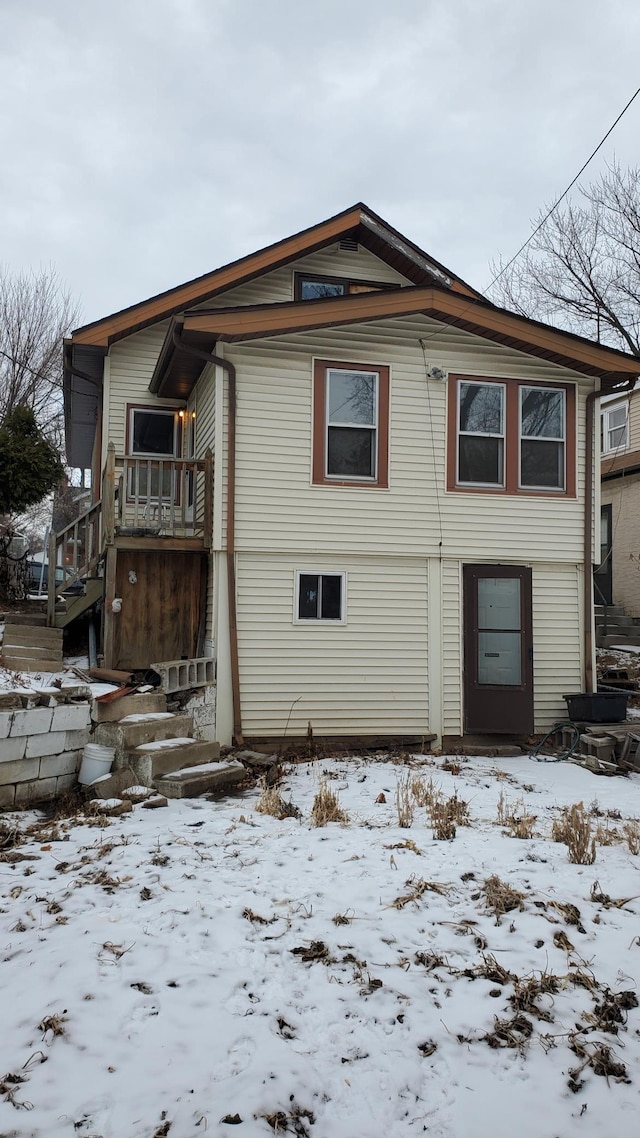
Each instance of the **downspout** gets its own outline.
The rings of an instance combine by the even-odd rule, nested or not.
[[[596,689],[593,672],[593,551],[594,457],[595,442],[594,431],[594,413],[595,403],[603,394],[602,389],[588,393],[586,401],[586,421],[585,426],[586,438],[585,476],[584,533],[583,566],[583,612],[585,663],[585,692],[592,693]],[[636,381],[635,377],[630,379],[615,389],[616,394],[632,390]]]
[[[236,462],[236,410],[237,406],[236,383],[236,370],[233,364],[224,358],[187,344],[181,339],[175,326],[172,331],[172,340],[175,347],[179,350],[225,370],[228,377],[228,437],[227,482],[226,554],[231,672],[233,715],[233,742],[238,745],[243,744],[240,695],[239,660],[237,626],[235,557],[235,484]]]

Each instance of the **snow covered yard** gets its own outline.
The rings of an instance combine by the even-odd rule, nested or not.
[[[175,801],[161,811],[142,808],[112,820],[90,817],[39,823],[35,814],[0,816],[0,1135],[4,1138],[141,1138],[289,1134],[304,1138],[392,1138],[425,1133],[435,1138],[626,1138],[637,1134],[640,1103],[640,1013],[636,997],[640,957],[640,855],[631,853],[623,830],[625,819],[640,817],[640,777],[604,779],[567,764],[540,764],[525,759],[461,759],[459,770],[416,758],[410,765],[349,759],[297,766],[279,789],[303,814],[282,820],[256,811],[257,790],[227,801]],[[418,800],[456,797],[457,817],[470,816],[449,841],[435,839],[426,807],[416,806],[411,827],[399,827],[395,799],[398,780],[415,783]],[[550,840],[561,806],[582,800],[600,840],[594,865],[571,864],[564,844]],[[311,808],[323,770],[349,821],[312,826]],[[17,845],[6,832],[17,824],[25,835]],[[532,829],[531,839],[511,836]]]

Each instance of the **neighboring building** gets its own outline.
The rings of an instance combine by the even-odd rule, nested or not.
[[[595,603],[622,605],[629,617],[640,618],[640,388],[626,394],[609,396],[602,400],[601,415],[601,521],[600,554],[595,577]]]
[[[266,740],[304,736],[309,722],[316,736],[398,738],[543,731],[566,711],[561,693],[590,689],[594,657],[591,585],[593,550],[593,477],[585,494],[586,473],[598,459],[593,428],[596,393],[637,378],[640,363],[625,354],[499,309],[361,204],[299,234],[75,332],[65,348],[65,396],[68,456],[71,464],[94,469],[93,485],[103,492],[75,535],[79,577],[104,575],[103,650],[107,667],[144,668],[155,661],[216,657],[218,738]]]

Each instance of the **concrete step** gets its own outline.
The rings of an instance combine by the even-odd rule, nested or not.
[[[5,614],[4,619],[5,626],[18,624],[19,625],[42,626],[46,626],[46,612],[42,611],[35,611],[26,613],[9,613]]]
[[[220,754],[220,743],[196,741],[191,738],[185,737],[143,744],[126,752],[123,761],[133,769],[141,784],[151,786],[166,773],[217,761]]]
[[[154,785],[159,792],[169,798],[197,797],[205,793],[224,793],[245,779],[248,773],[244,766],[237,762],[213,762],[202,764],[194,768],[187,768],[169,773],[155,780]]]
[[[133,713],[116,721],[100,723],[95,727],[94,742],[116,748],[116,765],[120,765],[118,759],[126,752],[154,741],[190,737],[193,731],[193,718],[189,715],[179,715],[164,711],[148,713],[144,715]]]
[[[622,635],[622,636],[613,634],[598,638],[596,646],[605,648],[617,645],[624,646],[634,646],[640,649],[640,632],[635,638]]]
[[[162,712],[166,712],[166,697],[163,693],[150,692],[146,693],[133,693],[111,701],[103,702],[95,700],[92,706],[92,718],[97,724],[109,723],[120,720],[131,715],[145,715]]]
[[[624,616],[626,615],[624,607],[620,605],[609,605],[605,606],[597,603],[594,607],[596,617],[605,613],[605,607],[608,615],[612,617],[619,616]]]
[[[27,659],[23,657],[16,657],[4,653],[0,653],[0,659],[4,667],[10,670],[32,673],[40,672],[53,673],[58,672],[62,670],[62,662],[49,659]]]
[[[607,616],[606,622],[604,616],[596,615],[595,625],[598,630],[604,627],[618,629],[632,629],[638,627],[632,617],[619,615],[614,617]]]
[[[56,661],[61,665],[62,659],[62,644],[40,645],[9,645],[3,644],[3,651],[7,652],[13,657],[20,658],[28,661],[32,659]]]
[[[15,624],[6,624],[3,643],[4,647],[33,646],[62,647],[63,633],[62,629],[49,628],[42,626]]]

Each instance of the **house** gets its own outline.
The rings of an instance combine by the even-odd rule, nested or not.
[[[629,392],[607,396],[602,400],[601,413],[601,521],[600,546],[596,556],[595,591],[596,604],[622,606],[629,618],[640,619],[640,387]]]
[[[600,459],[593,427],[598,395],[635,383],[640,363],[628,355],[499,309],[361,203],[315,226],[178,287],[76,330],[65,345],[65,410],[69,462],[93,470],[94,502],[83,518],[53,540],[51,558],[73,549],[72,573],[86,582],[87,596],[73,610],[102,599],[102,652],[106,667],[140,670],[159,662],[184,662],[185,675],[216,666],[218,739],[262,741],[305,736],[310,723],[315,736],[456,740],[465,734],[502,735],[544,731],[567,711],[561,693],[591,689],[593,678],[594,471]],[[69,620],[50,597],[49,623]]]

